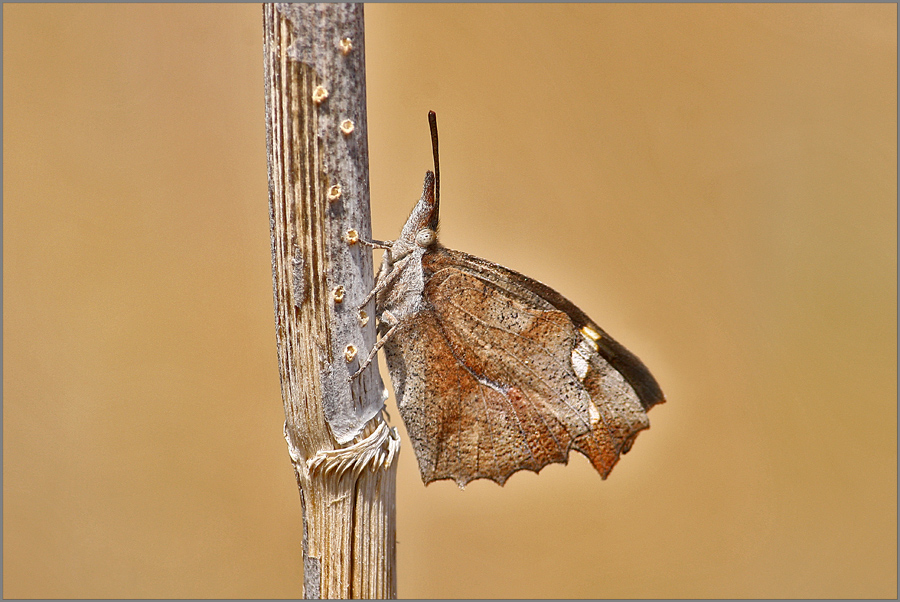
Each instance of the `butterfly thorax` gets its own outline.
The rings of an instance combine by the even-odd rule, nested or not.
[[[422,196],[416,204],[406,222],[398,238],[386,249],[375,285],[376,297],[376,314],[380,322],[379,328],[383,332],[389,327],[395,326],[406,317],[419,312],[423,307],[423,293],[425,285],[425,276],[423,272],[423,256],[439,246],[436,235],[437,221],[437,205],[435,197],[434,176],[432,172],[426,172]]]
[[[383,285],[376,295],[376,313],[382,326],[392,326],[406,317],[416,313],[423,308],[423,295],[425,280],[422,264],[422,259],[428,249],[417,247],[395,261],[391,248],[386,252],[377,278],[376,287]]]

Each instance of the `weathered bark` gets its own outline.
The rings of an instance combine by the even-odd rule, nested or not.
[[[395,547],[395,495],[397,434],[383,422],[380,412],[386,395],[375,361],[356,380],[348,381],[375,342],[374,318],[357,308],[373,285],[371,250],[355,241],[370,236],[363,10],[362,4],[265,4],[264,9],[267,136],[269,164],[270,211],[277,346],[285,415],[285,434],[300,490],[303,513],[304,595],[308,598],[396,598]]]

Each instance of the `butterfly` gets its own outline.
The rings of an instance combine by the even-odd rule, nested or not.
[[[440,195],[437,125],[435,112],[429,112],[435,171],[426,173],[423,192],[396,241],[362,241],[385,252],[374,287],[359,308],[374,300],[380,338],[356,374],[361,373],[383,346],[401,415],[414,449],[424,483],[450,478],[462,488],[473,479],[490,479],[501,485],[517,470],[539,471],[550,463],[566,463],[571,449],[584,454],[604,479],[642,430],[649,428],[648,409],[666,400],[656,380],[640,360],[610,336],[575,305],[550,287],[505,267],[441,245],[437,237]]]

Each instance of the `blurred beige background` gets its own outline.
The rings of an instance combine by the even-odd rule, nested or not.
[[[426,111],[437,110],[442,128],[443,243],[525,272],[566,295],[651,366],[670,402],[651,411],[652,425],[604,483],[583,458],[513,477],[504,488],[478,481],[461,492],[449,481],[423,487],[408,441],[402,450],[398,487],[399,593],[403,597],[896,597],[897,22],[895,5],[580,5],[371,5],[366,7],[371,182],[375,237],[395,237],[419,192],[431,160]],[[300,504],[284,442],[273,325],[264,124],[260,5],[3,5],[3,593],[5,597],[295,597],[301,595]]]

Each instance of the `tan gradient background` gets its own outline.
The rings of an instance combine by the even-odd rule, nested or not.
[[[376,237],[392,238],[399,230],[431,165],[426,110],[437,110],[442,130],[443,242],[538,277],[573,300],[649,364],[670,400],[651,412],[652,425],[604,483],[577,453],[567,465],[514,476],[504,488],[478,481],[462,492],[446,481],[424,488],[408,441],[400,459],[398,488],[399,594],[407,597],[897,597],[896,333],[897,191],[896,5],[797,5],[372,5],[366,7],[372,202]],[[3,594],[7,597],[296,597],[301,595],[300,504],[285,446],[273,329],[259,5],[5,5],[3,9],[3,346]]]

